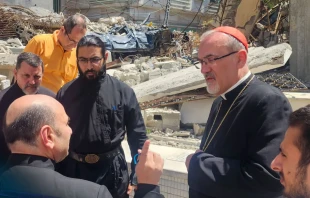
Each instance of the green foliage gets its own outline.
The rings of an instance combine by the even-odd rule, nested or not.
[[[262,1],[266,7],[267,6],[270,10],[272,8],[282,1],[283,0],[262,0]]]

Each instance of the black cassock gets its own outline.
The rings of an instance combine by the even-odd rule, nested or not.
[[[127,130],[127,138],[130,148],[132,157],[137,154],[137,150],[141,148],[147,138],[144,122],[141,113],[134,91],[127,85],[111,76],[105,74],[97,80],[90,81],[80,77],[70,82],[62,87],[57,94],[56,98],[62,103],[70,119],[70,126],[73,132],[71,137],[70,146],[70,153],[68,157],[56,167],[56,170],[69,177],[78,178],[88,180],[102,185],[106,185],[114,198],[119,197],[127,197],[126,193],[129,182],[127,165],[121,143],[124,138]],[[100,160],[95,163],[87,161],[84,157],[90,154],[101,155]],[[73,153],[78,154],[82,161],[79,161],[71,155]],[[132,170],[134,170],[134,166],[132,162]],[[119,153],[115,154],[116,150]]]
[[[8,108],[13,101],[25,95],[25,94],[16,83],[11,86],[5,89],[0,92],[0,168],[6,162],[10,154],[10,152],[5,142],[5,141],[2,129],[3,127],[3,122],[4,116]],[[50,96],[54,98],[55,98],[55,94],[51,91],[50,90],[43,87],[40,87],[37,92],[36,94],[41,94]]]
[[[67,198],[112,198],[111,194],[105,186],[101,186],[92,182],[76,179],[66,177],[54,171],[55,162],[53,160],[40,156],[21,154],[12,154],[9,158],[0,177],[0,197],[24,197],[33,198],[37,197],[52,198],[60,197]],[[139,184],[138,189],[135,194],[135,198],[163,198],[159,191],[160,191],[158,186],[147,184]]]
[[[219,97],[213,103],[207,123],[204,135],[201,142],[200,149],[205,151],[193,155],[189,167],[188,181],[190,198],[276,198],[281,197],[283,188],[279,181],[279,175],[270,168],[271,162],[279,152],[279,147],[288,126],[288,118],[292,110],[287,98],[282,94],[280,90],[270,86],[251,75],[242,83],[234,89],[225,95],[226,99]]]

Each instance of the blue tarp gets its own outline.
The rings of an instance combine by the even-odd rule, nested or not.
[[[126,52],[149,51],[155,48],[154,44],[156,35],[156,33],[161,30],[157,30],[159,29],[153,30],[149,30],[145,31],[141,30],[134,30],[134,31],[130,29],[126,26],[115,26],[107,33],[102,33],[88,32],[87,35],[95,35],[99,37],[105,43],[106,47],[106,49],[112,52]],[[118,32],[121,33],[121,32],[124,34],[117,34]]]

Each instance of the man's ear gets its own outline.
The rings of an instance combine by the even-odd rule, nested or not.
[[[44,146],[49,148],[52,149],[54,148],[55,144],[55,134],[52,128],[48,125],[44,125],[40,130],[40,134],[41,140]]]
[[[64,35],[65,34],[65,30],[64,26],[61,26],[60,29],[60,33],[61,31]]]
[[[13,71],[14,77],[16,81],[17,73],[16,67]]]
[[[106,50],[105,55],[105,60],[109,59],[108,58],[108,52]]]
[[[238,63],[238,67],[241,68],[246,65],[247,61],[247,54],[246,50],[240,50],[238,53],[238,58],[239,56]]]

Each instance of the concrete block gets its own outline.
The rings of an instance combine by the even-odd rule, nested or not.
[[[144,82],[149,80],[149,72],[147,71],[142,71],[140,74],[140,78],[141,82]]]
[[[140,83],[141,79],[140,81],[140,73],[137,71],[132,70],[128,72],[124,72],[123,75],[121,79],[122,81],[126,81],[130,79],[132,79],[136,81],[138,83]]]
[[[5,89],[10,86],[10,80],[1,80],[1,84],[0,88],[1,90]]]
[[[163,131],[164,129],[168,128],[176,131],[180,129],[180,118],[181,116],[179,111],[175,110],[167,109],[155,108],[145,109],[145,119],[146,127],[153,128],[155,128]]]
[[[11,51],[13,54],[17,54],[18,55],[23,52],[23,51],[25,47],[26,46],[21,46],[23,47],[8,47]]]
[[[179,67],[181,66],[181,63],[180,62],[172,61],[163,61],[165,62],[160,62],[154,63],[155,68],[170,69],[170,68]]]

